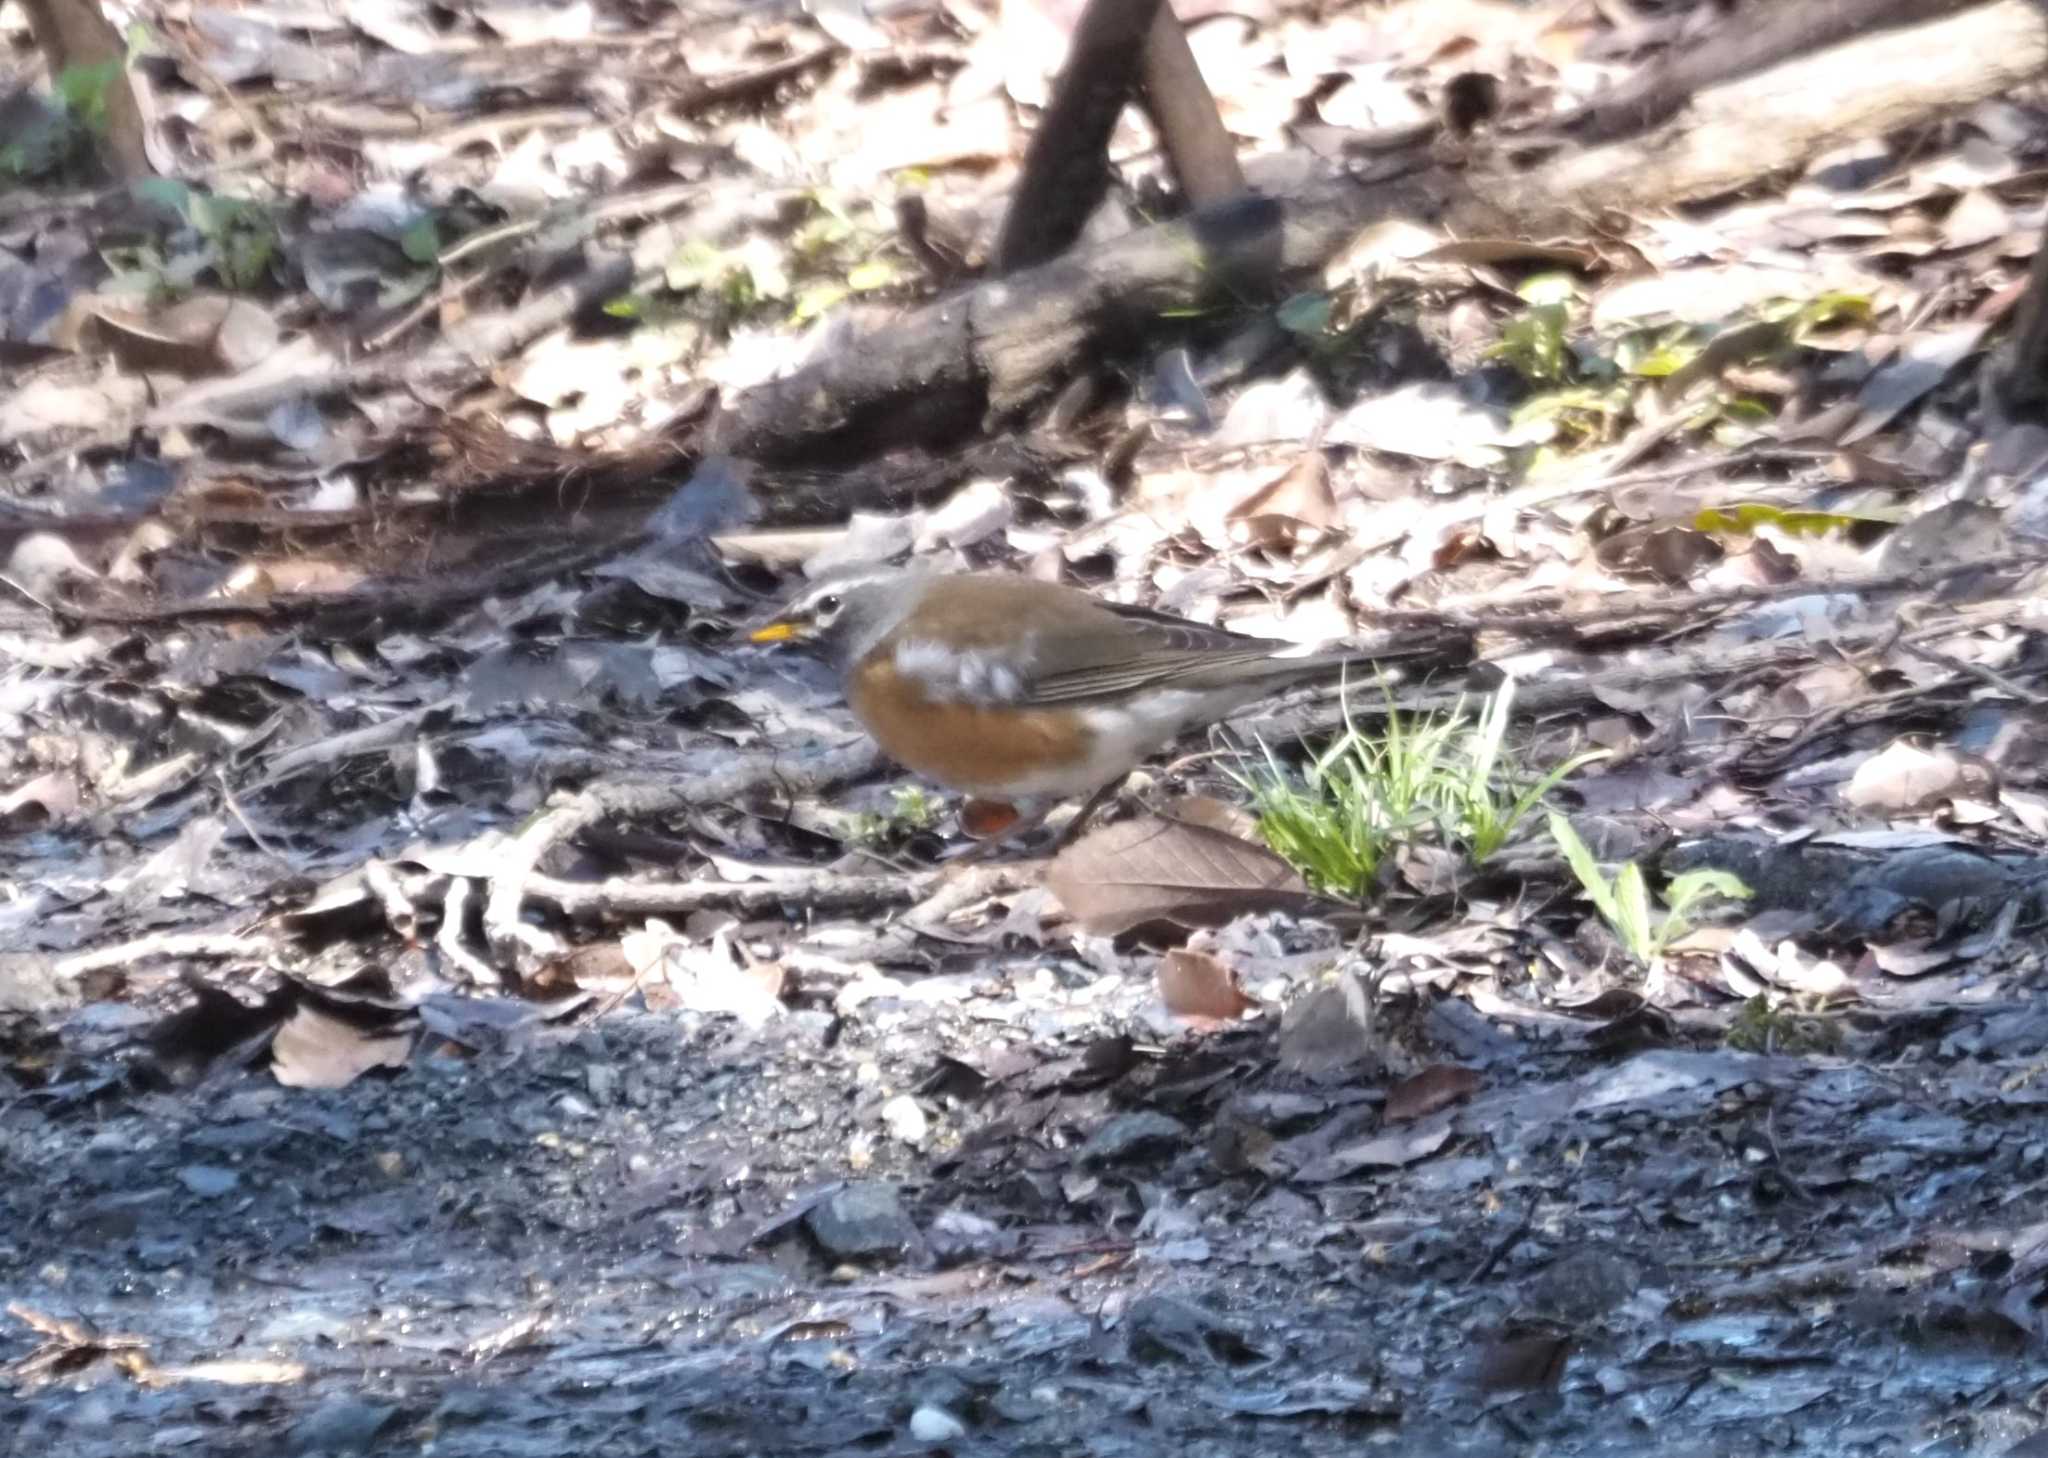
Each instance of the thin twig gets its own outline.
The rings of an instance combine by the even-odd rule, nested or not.
[[[159,933],[81,953],[58,961],[54,970],[60,978],[73,978],[153,958],[203,960],[264,959],[276,951],[278,944],[268,937],[233,933]]]
[[[305,876],[304,868],[275,847],[256,827],[245,813],[229,781],[224,767],[217,767],[215,773],[222,803],[260,852],[294,877]]]
[[[2027,687],[1983,665],[1977,664],[1902,639],[1898,646],[1908,654],[1966,676],[1974,677],[2023,702],[2037,706],[2048,705],[2048,696]]]

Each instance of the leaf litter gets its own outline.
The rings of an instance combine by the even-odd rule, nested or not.
[[[63,1452],[363,1447],[409,1430],[456,1454],[599,1447],[626,1426],[735,1450],[972,1443],[980,1451],[1350,1451],[1369,1427],[1423,1452],[1539,1439],[1559,1452],[1639,1451],[1642,1422],[1703,1442],[1836,1454],[1962,1428],[1987,1452],[2027,1438],[2041,1381],[2041,1019],[2040,496],[2023,426],[1985,424],[1972,381],[2033,249],[2041,196],[2031,103],[1999,97],[1913,135],[1818,158],[1778,190],[1633,220],[1596,239],[1447,239],[1415,224],[1349,253],[1287,306],[1161,346],[1077,418],[1004,454],[910,452],[771,475],[716,464],[695,433],[715,404],[932,295],[982,258],[1071,22],[1054,7],[949,5],[654,16],[607,6],[203,11],[151,27],[149,74],[177,83],[175,145],[212,180],[99,194],[29,184],[0,232],[7,291],[0,690],[1,1267],[18,1272],[0,1337],[12,1432]],[[855,564],[902,552],[1082,579],[1117,597],[1281,637],[1452,630],[1517,675],[1516,747],[1538,766],[1609,747],[1556,794],[1606,878],[1732,873],[1757,894],[1664,946],[1649,978],[1547,838],[1522,836],[1488,869],[1405,846],[1359,905],[1321,899],[1246,823],[1157,793],[1041,865],[935,869],[948,807],[905,801],[818,681],[731,648],[732,631],[820,553]],[[1574,10],[1410,6],[1323,17],[1286,4],[1186,21],[1233,132],[1255,151],[1284,148],[1298,125],[1412,126],[1462,72],[1515,78],[1515,108],[1569,110],[1678,33]],[[1223,732],[1153,775],[1168,791],[1236,796]],[[1329,732],[1337,706],[1311,693],[1260,720],[1263,744]],[[1448,712],[1488,684],[1397,681],[1405,712]],[[1111,151],[1141,171],[1151,143],[1127,120]]]

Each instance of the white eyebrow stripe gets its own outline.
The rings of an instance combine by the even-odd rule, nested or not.
[[[930,639],[906,639],[898,642],[894,650],[895,667],[904,676],[918,680],[941,699],[986,703],[1013,703],[1024,697],[1025,676],[1016,664],[999,655],[979,650],[959,650]]]

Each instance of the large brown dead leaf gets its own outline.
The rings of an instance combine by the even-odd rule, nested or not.
[[[364,1073],[380,1067],[402,1067],[409,1057],[414,1039],[409,1031],[392,1034],[369,1029],[309,1005],[301,1005],[279,1028],[271,1044],[272,1072],[281,1085],[303,1088],[342,1088]]]
[[[1907,813],[1937,805],[1955,796],[1995,789],[1995,773],[1981,761],[1941,745],[1900,738],[1863,762],[1842,792],[1843,801],[1857,808],[1882,813]]]
[[[1095,935],[1117,935],[1146,925],[1164,923],[1185,927],[1219,925],[1245,913],[1276,910],[1304,910],[1322,904],[1291,865],[1265,847],[1206,825],[1146,815],[1096,830],[1061,853],[1046,872],[1046,885],[1074,920]]]

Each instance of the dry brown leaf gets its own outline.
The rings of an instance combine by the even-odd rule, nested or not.
[[[1929,746],[1901,738],[1861,763],[1843,791],[1844,802],[1861,809],[1892,813],[1923,809],[1959,795],[1986,790],[1994,779],[1989,767],[1942,746]]]
[[[1388,1091],[1383,1112],[1383,1122],[1392,1123],[1415,1119],[1434,1112],[1470,1095],[1482,1085],[1482,1079],[1476,1071],[1456,1065],[1432,1065],[1392,1086]]]
[[[1256,817],[1243,806],[1211,796],[1195,795],[1177,799],[1166,806],[1163,812],[1165,818],[1200,826],[1247,841],[1259,843]]]
[[[1097,829],[1060,853],[1046,873],[1046,886],[1074,920],[1095,935],[1117,935],[1144,926],[1165,923],[1186,927],[1221,924],[1248,912],[1307,909],[1319,903],[1298,873],[1275,853],[1250,841],[1194,822],[1146,816]]]
[[[732,939],[730,927],[719,931],[706,942],[694,942],[659,919],[650,919],[643,928],[621,937],[621,950],[640,978],[665,981],[685,1010],[732,1015],[749,1028],[758,1028],[784,1012],[780,999],[786,978],[781,964],[753,962]]]
[[[568,949],[557,956],[543,961],[529,980],[532,995],[543,997],[561,996],[574,991],[624,994],[640,981],[617,941],[591,943]]]
[[[1714,538],[1688,527],[1654,524],[1625,529],[1601,541],[1594,556],[1602,568],[1621,576],[1647,576],[1668,586],[1683,585],[1699,572],[1721,561],[1726,551]]]
[[[1213,1026],[1237,1020],[1243,1013],[1260,1005],[1242,991],[1231,968],[1218,958],[1207,953],[1180,948],[1168,951],[1161,959],[1156,976],[1158,992],[1170,1013],[1201,1026]]]
[[[1236,545],[1286,551],[1329,530],[1336,520],[1336,506],[1330,485],[1326,458],[1319,449],[1306,451],[1287,470],[1240,502],[1226,517],[1231,538]]]
[[[1795,719],[1825,709],[1851,703],[1872,693],[1868,675],[1851,664],[1824,663],[1799,673],[1789,679],[1764,700],[1757,716],[1761,721],[1780,718]]]
[[[1442,1148],[1452,1133],[1452,1121],[1446,1113],[1429,1119],[1389,1130],[1343,1145],[1305,1163],[1295,1170],[1292,1179],[1301,1184],[1318,1184],[1349,1178],[1363,1170],[1399,1168],[1429,1157]]]
[[[143,314],[104,299],[75,300],[72,312],[84,312],[76,328],[79,348],[102,347],[126,371],[133,373],[165,373],[191,377],[239,373],[271,356],[280,342],[281,330],[270,314],[254,302],[222,294],[197,294],[153,314]]]
[[[373,1068],[404,1066],[414,1042],[411,1033],[377,1034],[309,1005],[301,1005],[279,1028],[271,1044],[273,1074],[282,1085],[299,1088],[342,1088]]]
[[[1890,943],[1872,944],[1867,948],[1866,955],[1871,964],[1891,977],[1913,978],[1922,976],[1950,965],[1958,959],[1954,946],[1940,945],[1932,938],[1914,938]]]

